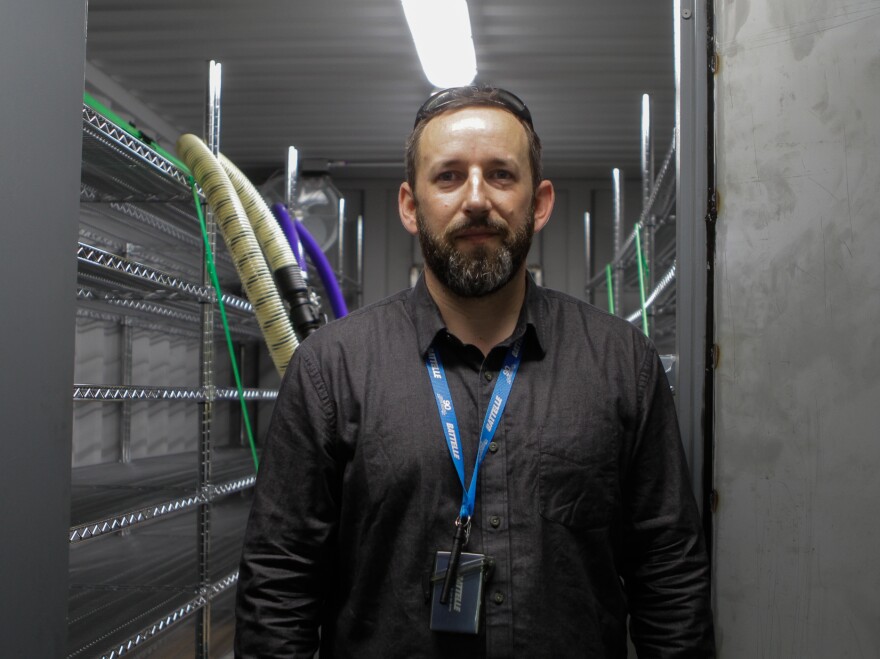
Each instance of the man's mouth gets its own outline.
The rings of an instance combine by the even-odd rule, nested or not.
[[[476,225],[467,226],[452,233],[453,240],[483,241],[498,237],[502,235],[503,231],[486,223],[480,223]]]
[[[487,228],[475,228],[473,229],[468,229],[456,232],[455,237],[457,239],[486,239],[500,235],[497,231]]]

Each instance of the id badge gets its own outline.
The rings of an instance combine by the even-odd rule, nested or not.
[[[432,580],[432,601],[430,630],[435,631],[468,634],[477,634],[479,630],[480,618],[483,596],[483,587],[488,563],[484,555],[462,552],[454,586],[447,605],[440,604],[441,592],[450,555],[448,551],[437,551],[435,559]]]

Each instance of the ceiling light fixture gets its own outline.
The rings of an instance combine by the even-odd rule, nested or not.
[[[426,77],[435,87],[443,88],[469,85],[477,74],[476,59],[467,4],[466,0],[401,0],[407,21]]]

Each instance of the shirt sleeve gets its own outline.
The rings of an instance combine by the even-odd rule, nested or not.
[[[327,388],[305,344],[294,354],[282,384],[272,417],[256,483],[253,503],[245,536],[237,591],[235,656],[241,658],[312,657],[317,650],[320,613],[332,580],[328,557],[334,553],[328,549],[335,535],[338,517],[340,469],[334,455],[334,412]]]
[[[630,632],[639,657],[664,658],[681,657],[710,658],[715,656],[714,634],[710,602],[710,569],[698,511],[692,490],[671,392],[656,350],[650,348],[645,356],[639,376],[639,403],[635,438],[625,485],[626,505],[629,513],[624,542],[626,560],[623,570],[631,620]]]

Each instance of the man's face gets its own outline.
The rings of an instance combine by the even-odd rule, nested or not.
[[[535,200],[528,157],[528,144],[525,130],[516,118],[504,110],[488,107],[470,107],[439,115],[426,125],[419,143],[413,200],[417,231],[427,267],[451,292],[464,297],[477,297],[489,294],[504,286],[522,267],[528,253],[535,227],[534,214]]]

